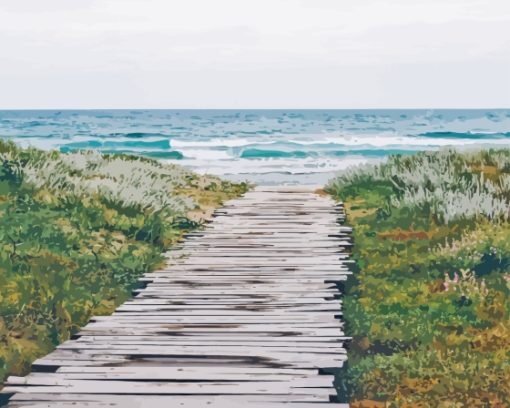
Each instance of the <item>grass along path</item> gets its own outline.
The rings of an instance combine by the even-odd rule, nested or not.
[[[160,266],[164,260],[163,253],[186,232],[197,228],[223,201],[238,196],[247,190],[247,185],[229,183],[213,177],[198,176],[182,168],[139,157],[119,155],[111,156],[94,152],[72,153],[45,152],[35,149],[22,149],[11,143],[0,142],[0,381],[8,374],[23,375],[36,358],[46,354],[85,324],[92,315],[107,315],[130,296],[141,275]]]
[[[354,243],[353,256],[357,263],[357,270],[348,283],[344,303],[346,334],[353,337],[347,367],[339,377],[339,391],[351,400],[351,407],[507,407],[510,403],[510,150],[488,150],[479,152],[461,153],[453,151],[427,152],[405,157],[392,155],[386,164],[362,167],[346,172],[330,182],[327,191],[345,202],[348,224],[354,227]]]

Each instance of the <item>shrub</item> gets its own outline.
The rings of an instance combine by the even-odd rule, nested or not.
[[[199,226],[200,219],[191,218],[194,212],[205,209],[201,198],[207,195],[209,208],[217,206],[224,200],[246,191],[247,185],[220,181],[216,178],[197,175],[178,167],[139,157],[102,155],[95,152],[82,152],[67,154],[20,148],[13,144],[0,142],[0,277],[0,378],[9,373],[22,374],[32,361],[66,339],[88,321],[91,315],[109,313],[129,296],[142,274],[156,267],[163,259],[162,255],[185,231]],[[217,187],[213,194],[207,187],[212,185]]]
[[[344,299],[344,315],[348,334],[353,337],[347,365],[337,380],[342,394],[353,402],[363,405],[364,401],[375,401],[392,406],[454,407],[473,406],[506,406],[510,404],[509,361],[510,357],[510,230],[508,219],[510,195],[509,182],[510,150],[489,150],[461,153],[451,149],[439,152],[425,152],[405,157],[393,156],[381,164],[350,169],[332,180],[326,188],[331,194],[345,201],[349,223],[354,227],[354,256],[358,270],[350,283]]]

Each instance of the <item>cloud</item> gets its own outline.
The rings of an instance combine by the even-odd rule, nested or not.
[[[510,106],[510,80],[508,74],[510,67],[510,5],[507,0],[456,0],[402,1],[358,0],[354,2],[331,0],[188,0],[184,2],[161,0],[105,0],[99,1],[25,0],[0,3],[0,46],[2,50],[0,84],[5,91],[0,96],[0,107],[174,107],[349,107],[424,106],[463,106]],[[471,82],[463,85],[474,92],[461,92],[456,85],[463,72],[470,72]],[[409,79],[413,78],[417,83],[410,88]],[[443,90],[431,95],[429,89]],[[332,97],[333,90],[341,93]],[[485,81],[488,87],[480,89]]]

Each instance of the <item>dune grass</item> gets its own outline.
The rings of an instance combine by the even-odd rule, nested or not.
[[[199,176],[176,166],[163,164],[151,159],[121,155],[104,155],[94,152],[61,153],[19,148],[15,144],[0,142],[0,381],[8,374],[24,374],[34,359],[47,353],[86,323],[92,315],[111,313],[117,305],[126,300],[142,274],[159,266],[164,260],[162,253],[178,240],[183,232],[200,226],[202,219],[225,200],[246,192],[247,185],[230,183],[213,177]]]
[[[338,390],[356,407],[499,407],[510,406],[510,182],[510,150],[490,150],[461,153],[451,150],[426,152],[410,156],[393,156],[384,164],[355,168],[341,174],[329,183],[327,191],[345,202],[349,225],[354,226],[354,242],[353,257],[358,262],[354,277],[347,283],[343,306],[347,334],[353,337],[349,352],[349,361],[338,379]]]

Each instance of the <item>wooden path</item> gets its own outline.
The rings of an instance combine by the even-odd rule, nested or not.
[[[32,373],[25,377],[9,377],[2,394],[13,394],[7,407],[125,407],[129,408],[206,407],[223,408],[236,407],[343,407],[334,400],[333,376],[323,370],[341,367],[346,358],[340,314],[340,302],[336,283],[344,280],[348,274],[349,229],[338,224],[343,218],[343,209],[328,198],[304,190],[259,188],[215,211],[215,220],[203,230],[188,235],[181,247],[172,252],[166,269],[145,275],[146,287],[137,291],[136,296],[119,307],[113,315],[93,318],[74,339],[64,343],[55,351],[34,363]]]

